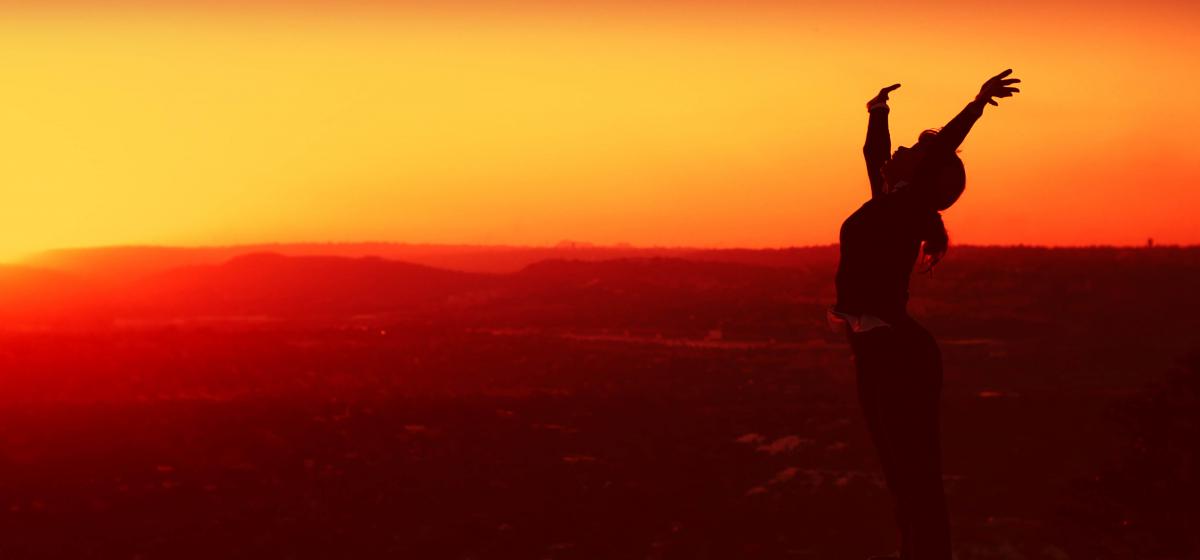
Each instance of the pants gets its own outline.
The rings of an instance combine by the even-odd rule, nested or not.
[[[900,555],[903,560],[948,560],[952,558],[949,526],[941,475],[939,407],[942,379],[941,353],[930,333],[911,319],[892,322],[892,326],[876,328],[866,332],[848,334],[855,359],[859,399],[884,472],[885,480],[895,502],[895,514],[901,537]]]

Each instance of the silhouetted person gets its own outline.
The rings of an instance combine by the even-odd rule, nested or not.
[[[891,152],[887,99],[900,84],[885,87],[868,103],[869,121],[864,151],[872,198],[846,219],[840,230],[840,260],[836,278],[837,300],[830,317],[845,326],[856,365],[859,398],[884,471],[886,483],[895,500],[896,518],[901,534],[900,558],[907,560],[951,560],[950,533],[941,476],[939,409],[942,378],[941,354],[932,336],[906,313],[909,279],[920,253],[926,270],[931,270],[947,251],[948,238],[940,213],[953,204],[965,189],[965,170],[956,150],[988,103],[998,105],[994,99],[1013,96],[1017,79],[1007,79],[1009,69],[985,82],[977,97],[940,130],[925,130],[915,145]]]

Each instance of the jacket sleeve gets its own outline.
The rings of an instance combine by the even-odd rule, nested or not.
[[[869,118],[867,134],[863,150],[870,186],[872,198],[883,195],[884,190],[884,180],[881,169],[890,157],[891,145],[888,121],[889,108],[885,105],[881,105],[872,108],[869,112]]]

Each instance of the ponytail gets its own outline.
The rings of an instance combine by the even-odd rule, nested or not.
[[[922,256],[920,261],[925,268],[921,271],[931,273],[934,266],[939,263],[948,250],[949,237],[943,221],[940,212],[931,212],[928,216],[922,229],[922,245],[921,250]]]

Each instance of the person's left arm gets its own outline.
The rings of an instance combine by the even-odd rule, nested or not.
[[[1008,69],[985,82],[976,98],[972,101],[949,122],[932,138],[928,141],[933,144],[927,147],[933,152],[951,153],[958,149],[977,120],[982,116],[984,109],[988,104],[999,105],[994,99],[1009,97],[1021,91],[1012,85],[1018,83],[1020,79],[1007,79],[1013,70]]]

